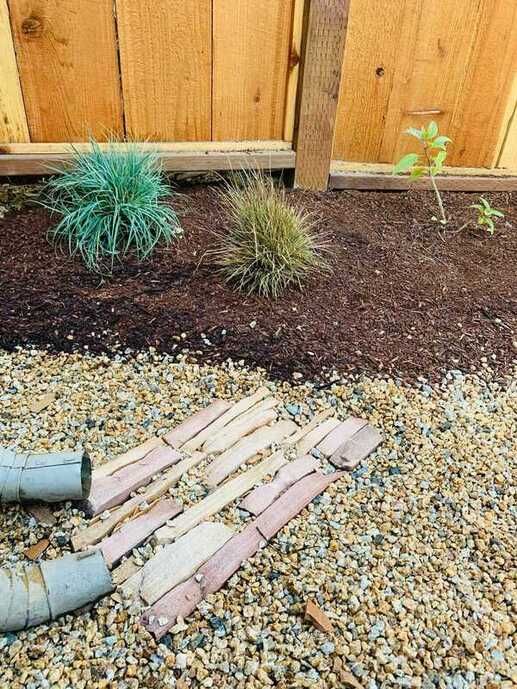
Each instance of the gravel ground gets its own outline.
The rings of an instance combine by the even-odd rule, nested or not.
[[[24,632],[0,636],[0,687],[118,689],[186,687],[360,687],[367,689],[399,687],[510,688],[517,683],[515,641],[515,461],[517,454],[517,399],[515,379],[495,379],[487,367],[474,376],[451,371],[439,385],[404,386],[391,379],[356,378],[319,390],[310,385],[267,382],[284,401],[283,415],[306,421],[316,411],[332,404],[341,416],[359,414],[384,431],[386,439],[379,451],[353,473],[331,487],[238,572],[222,590],[157,645],[137,623],[136,611],[116,594],[91,608]],[[216,396],[237,399],[265,381],[264,373],[229,364],[215,369],[147,352],[124,360],[20,351],[13,354],[0,353],[0,443],[26,449],[57,450],[84,444],[97,465],[143,440],[149,433],[164,432]],[[70,533],[84,518],[68,504],[54,509],[59,522],[53,528],[41,526],[16,506],[0,511],[0,565],[15,568],[28,563],[23,550],[45,536],[52,542],[43,557],[53,559],[69,549]],[[335,624],[335,632],[325,635],[303,620],[303,607],[308,596],[318,602]],[[31,402],[50,391],[57,399],[38,414],[30,412]],[[196,488],[187,482],[181,488],[182,494],[195,498]]]

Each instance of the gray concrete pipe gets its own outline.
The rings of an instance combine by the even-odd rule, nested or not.
[[[113,588],[111,577],[101,552],[92,550],[81,553],[66,555],[58,559],[44,562],[31,566],[22,575],[10,570],[0,568],[0,633],[19,630],[53,620],[59,616],[88,604],[111,592]]]
[[[91,484],[91,463],[87,454],[83,451],[75,452],[60,452],[43,454],[18,452],[0,447],[0,502],[20,502],[34,500],[38,500],[46,502],[58,502],[66,500],[82,500],[88,496]]]

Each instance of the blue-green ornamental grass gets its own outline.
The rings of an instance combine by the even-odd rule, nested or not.
[[[62,218],[48,235],[52,241],[66,243],[71,254],[79,254],[89,270],[97,272],[111,272],[116,261],[120,261],[129,254],[135,254],[140,261],[148,258],[159,243],[168,244],[182,233],[178,218],[170,203],[174,196],[161,171],[156,152],[140,148],[135,144],[127,144],[123,148],[112,145],[102,148],[93,140],[87,153],[75,150],[72,163],[69,168],[51,178],[46,187],[43,205]]]

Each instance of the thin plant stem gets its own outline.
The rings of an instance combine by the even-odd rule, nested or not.
[[[427,161],[428,165],[428,170],[431,183],[433,189],[436,197],[440,212],[442,224],[446,224],[447,220],[443,203],[440,192],[435,181],[435,177],[432,172],[432,163],[429,156],[428,152],[428,148],[426,145],[424,148]]]
[[[447,220],[443,203],[439,190],[436,184],[435,178],[431,171],[432,167],[432,163],[429,157],[427,145],[424,148],[427,161],[430,180],[436,197],[440,212],[441,216],[442,224],[447,224]]]

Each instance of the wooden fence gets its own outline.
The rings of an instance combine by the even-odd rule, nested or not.
[[[67,143],[114,136],[159,142],[164,153],[170,153],[170,168],[188,152],[201,155],[213,150],[223,152],[254,149],[254,156],[267,154],[273,166],[294,164],[293,147],[297,152],[297,179],[302,185],[320,187],[328,175],[330,159],[370,163],[390,163],[409,147],[402,130],[435,119],[454,142],[449,152],[451,165],[517,170],[517,0],[144,0],[0,0],[0,172],[32,171],[36,160],[65,153]],[[192,155],[179,166],[195,166]]]

